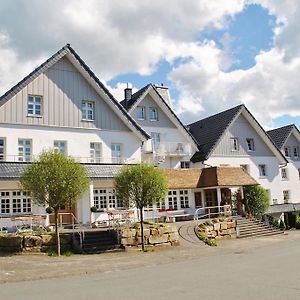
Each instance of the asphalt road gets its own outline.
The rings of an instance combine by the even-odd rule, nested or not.
[[[249,240],[241,247],[233,247],[232,245],[239,246],[238,241],[232,243],[222,251],[222,246],[210,254],[196,256],[181,260],[170,260],[160,263],[163,258],[163,250],[157,257],[157,262],[154,255],[147,264],[135,265],[131,268],[109,270],[92,274],[83,274],[79,276],[68,276],[61,278],[55,278],[18,282],[8,282],[0,285],[0,300],[7,300],[14,299],[19,300],[28,299],[32,300],[86,299],[101,299],[106,300],[115,299],[145,300],[150,299],[236,299],[254,299],[273,300],[300,299],[300,234],[292,239],[278,238],[277,242],[268,242],[268,238],[261,240]],[[271,236],[269,241],[276,241]],[[134,256],[130,255],[130,259],[134,260]],[[165,256],[170,256],[168,251]]]

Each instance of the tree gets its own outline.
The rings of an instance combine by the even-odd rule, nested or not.
[[[70,205],[75,202],[79,195],[86,191],[89,186],[89,180],[86,173],[85,168],[78,163],[72,158],[64,155],[56,151],[43,151],[38,160],[29,165],[21,177],[20,182],[24,190],[29,191],[34,203],[43,206],[47,205],[53,209],[55,218],[55,228],[57,247],[57,254],[60,255],[60,242],[58,226],[58,215],[60,207],[64,205]]]
[[[262,187],[258,185],[254,186],[251,186],[245,187],[244,192],[245,199],[247,204],[246,207],[248,207],[253,216],[257,218],[261,218],[269,207],[269,201],[270,203],[268,192]]]
[[[143,164],[125,166],[117,176],[114,181],[117,199],[120,199],[125,207],[136,207],[140,213],[140,218],[142,249],[144,252],[144,240],[143,217],[143,208],[152,204],[161,202],[167,194],[167,182],[166,178],[160,169],[155,168],[153,165],[142,163]]]

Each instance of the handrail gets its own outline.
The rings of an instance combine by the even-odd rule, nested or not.
[[[72,218],[72,233],[74,237],[75,231],[75,221],[78,227],[76,232],[77,232],[79,236],[80,244],[81,249],[82,249],[83,241],[85,237],[84,227],[79,222],[75,215],[71,212],[62,212],[58,213],[60,223],[59,221],[59,226],[62,230],[62,216],[65,215],[70,215]],[[50,215],[54,215],[53,213]]]
[[[213,215],[218,215],[222,214],[225,216],[231,216],[232,214],[231,206],[229,205],[225,205],[223,206],[217,206],[203,207],[196,209],[195,213],[194,214],[194,220],[202,219],[205,215],[205,218],[207,215],[209,219]],[[208,211],[208,213],[200,216],[199,218],[199,212],[200,210],[204,210],[204,213],[207,209]],[[215,210],[216,209],[218,210],[215,212],[211,210]]]

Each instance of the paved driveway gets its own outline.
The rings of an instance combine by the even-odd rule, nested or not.
[[[300,299],[300,232],[293,232],[286,236],[280,236],[242,240],[224,241],[218,248],[204,247],[190,247],[186,246],[147,253],[139,253],[132,251],[126,253],[55,258],[40,255],[0,257],[0,280],[7,283],[0,284],[0,299],[52,299],[129,299],[133,300],[152,299],[262,299]],[[47,278],[43,280],[35,280],[39,278]]]

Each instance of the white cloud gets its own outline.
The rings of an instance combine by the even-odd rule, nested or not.
[[[300,76],[300,34],[298,23],[300,12],[300,0],[233,0],[229,1],[195,0],[142,0],[129,0],[125,1],[113,0],[64,0],[18,0],[3,2],[0,7],[0,92],[4,92],[33,69],[39,63],[69,42],[102,80],[107,81],[117,75],[128,73],[137,73],[143,75],[149,75],[156,69],[159,61],[165,58],[169,63],[177,62],[168,76],[173,86],[177,87],[180,92],[176,110],[188,122],[243,102],[248,106],[263,124],[270,126],[273,118],[282,114],[300,115],[300,108],[297,102],[300,94],[300,89],[297,83]],[[257,55],[255,66],[247,70],[226,71],[232,63],[230,43],[232,37],[227,33],[222,37],[223,49],[218,48],[214,41],[196,41],[202,31],[208,29],[225,28],[235,15],[243,10],[248,3],[259,3],[277,17],[277,26],[274,33],[274,49]],[[118,83],[115,88],[108,87],[118,100],[123,99],[125,83]],[[18,18],[10,18],[13,14]]]
[[[300,2],[296,1],[269,1],[259,0],[254,2],[259,2],[273,14],[277,15],[278,25],[274,33],[275,46],[269,51],[259,53],[256,57],[256,64],[248,70],[237,70],[225,73],[221,63],[228,51],[219,49],[215,44],[207,41],[204,45],[198,45],[198,55],[191,57],[190,61],[180,65],[172,70],[169,76],[180,92],[177,108],[177,112],[180,113],[185,122],[191,122],[209,114],[220,111],[244,102],[264,126],[272,126],[272,119],[285,114],[292,116],[300,116],[299,100],[300,92],[300,86],[297,81],[300,76],[300,34],[299,30]],[[194,108],[197,102],[198,110]]]
[[[189,44],[205,27],[219,28],[226,24],[228,16],[232,16],[243,9],[243,0],[220,1],[202,0],[167,0],[163,2],[159,0],[129,0],[125,1],[113,0],[90,0],[86,1],[76,0],[67,0],[63,1],[55,0],[20,0],[2,2],[0,8],[0,28],[5,31],[9,39],[5,49],[15,56],[16,60],[10,59],[5,62],[1,58],[0,65],[0,70],[4,68],[8,71],[8,80],[0,81],[0,87],[7,89],[14,82],[11,77],[15,77],[16,65],[21,72],[27,70],[27,63],[41,57],[46,57],[51,55],[61,47],[68,42],[73,46],[92,69],[102,78],[108,80],[117,75],[127,73],[138,73],[144,75],[148,75],[155,70],[157,63],[166,55],[170,55],[169,45],[176,49],[176,44]],[[13,14],[18,18],[10,18]],[[11,64],[6,67],[2,64]],[[172,54],[176,56],[183,53]],[[3,51],[3,45],[0,46]]]

